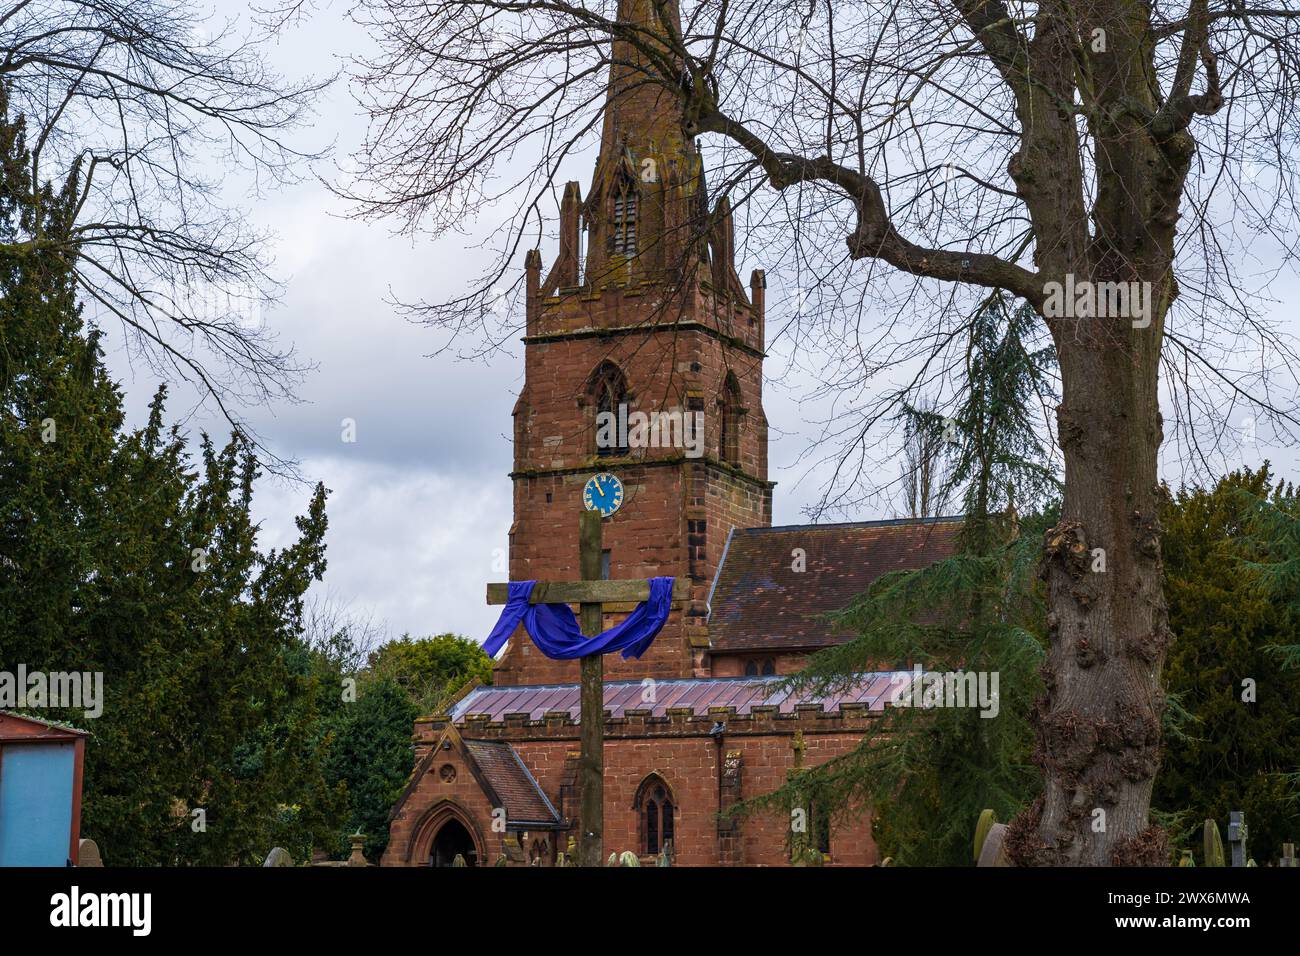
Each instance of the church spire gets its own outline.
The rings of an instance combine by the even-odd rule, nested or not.
[[[626,288],[666,281],[674,286],[709,284],[726,311],[737,305],[748,307],[746,292],[734,269],[734,233],[730,208],[724,198],[711,207],[701,159],[693,139],[685,133],[681,100],[673,85],[684,67],[672,51],[673,39],[681,36],[679,0],[619,0],[618,21],[626,28],[610,46],[610,65],[600,147],[592,182],[584,199],[578,183],[567,183],[561,207],[559,255],[546,280],[537,284],[539,301],[564,290]]]
[[[583,207],[588,230],[586,282],[596,286],[624,286],[653,279],[668,270],[685,270],[706,260],[705,244],[697,240],[694,229],[702,220],[702,169],[693,141],[683,133],[681,105],[674,90],[665,85],[677,61],[670,51],[669,37],[680,36],[680,18],[677,0],[619,0],[618,21],[632,28],[631,35],[614,40],[600,149],[591,190]]]
[[[683,133],[680,106],[675,92],[664,85],[667,73],[680,71],[680,63],[669,50],[668,37],[681,35],[680,16],[677,0],[619,0],[618,21],[632,28],[629,39],[616,39],[612,45],[610,73],[603,124],[600,162],[614,162],[625,148],[640,153],[663,153],[672,158],[693,152],[693,145]]]

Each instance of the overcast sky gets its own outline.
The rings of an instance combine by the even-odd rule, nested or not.
[[[251,410],[250,420],[277,454],[300,460],[303,477],[331,488],[325,591],[383,624],[391,636],[453,631],[483,639],[498,613],[483,603],[484,582],[505,578],[493,565],[494,550],[504,548],[512,511],[510,413],[523,377],[520,343],[478,365],[429,354],[439,344],[433,333],[398,316],[387,301],[390,292],[404,299],[439,299],[463,290],[478,270],[473,235],[439,243],[395,237],[385,227],[342,218],[343,204],[317,182],[305,182],[248,209],[254,221],[277,232],[277,275],[288,283],[284,302],[264,319],[306,359],[319,364],[300,389],[302,404]],[[796,460],[812,431],[797,375],[788,374],[779,351],[769,362],[769,374],[782,375],[781,387],[765,386],[765,407],[772,429],[769,477],[777,482],[774,522],[795,524],[818,489]],[[344,18],[344,3],[325,3],[307,23],[286,33],[272,54],[279,69],[291,76],[330,73],[342,65],[341,58],[364,49],[367,37]],[[265,547],[282,546],[294,535],[293,517],[305,508],[311,486],[265,478],[254,501]],[[308,148],[334,139],[338,157],[347,157],[365,130],[346,83],[339,83],[321,100],[317,124],[302,135]],[[121,339],[109,325],[110,363],[125,386],[132,417],[138,422],[156,383],[113,346]],[[183,390],[171,401],[171,418],[183,418],[192,435],[205,427],[224,437],[229,428],[201,409],[192,415]],[[341,441],[341,421],[347,417],[356,421],[356,443]],[[221,0],[223,14],[243,9],[245,0]],[[866,519],[892,515],[884,505],[854,517]],[[589,158],[575,172],[585,186],[591,175]],[[763,262],[738,262],[742,277]],[[542,250],[548,266],[555,251]]]
[[[394,236],[387,227],[345,218],[345,205],[318,182],[304,182],[248,207],[254,222],[276,231],[276,275],[288,283],[283,301],[262,319],[316,368],[300,390],[301,404],[249,410],[246,414],[263,440],[281,456],[298,459],[303,477],[329,487],[328,568],[324,584],[330,596],[385,624],[391,636],[453,631],[483,639],[499,613],[483,604],[484,583],[506,577],[493,569],[494,552],[505,549],[511,517],[511,411],[522,380],[522,345],[516,342],[488,362],[469,363],[433,353],[440,339],[397,313],[388,300],[438,299],[464,290],[482,260],[473,235],[442,242]],[[277,68],[290,76],[330,73],[366,44],[366,35],[344,17],[344,4],[326,4],[306,24],[286,32],[272,54]],[[339,82],[319,103],[317,123],[300,135],[306,148],[334,140],[336,158],[345,160],[365,131],[347,83]],[[255,505],[264,547],[281,546],[294,538],[293,520],[309,499],[310,486],[268,477],[259,484]],[[125,386],[132,422],[140,422],[157,381],[120,349],[121,336],[107,323],[109,362]],[[224,439],[230,428],[205,409],[195,409],[193,392],[176,389],[168,410],[194,437],[205,428]],[[773,443],[773,480],[786,481],[780,462],[798,453],[793,436]],[[768,415],[795,423],[794,401],[774,395],[768,402]],[[778,523],[799,521],[799,502],[783,494],[774,510]],[[342,420],[356,421],[356,442],[342,441]],[[244,8],[243,0],[224,0],[222,12]],[[329,178],[335,170],[327,164],[319,172]]]

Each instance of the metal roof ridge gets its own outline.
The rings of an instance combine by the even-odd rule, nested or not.
[[[770,682],[783,680],[792,675],[746,675],[720,676],[679,678],[651,678],[658,684],[712,683],[733,682]],[[481,685],[473,690],[466,700],[483,692],[529,690],[567,690],[580,688],[580,684],[576,682],[561,684],[515,685]],[[604,682],[604,688],[640,686],[646,678],[622,680],[609,680]],[[893,674],[901,671],[892,669],[856,672],[854,676],[863,677],[873,677]]]
[[[951,515],[923,518],[905,518],[887,519],[853,522],[838,522],[799,524],[778,526],[739,528],[733,530],[748,535],[757,535],[765,533],[803,531],[832,530],[854,528],[886,527],[911,525],[921,527],[935,524],[960,522],[965,520],[966,515]]]

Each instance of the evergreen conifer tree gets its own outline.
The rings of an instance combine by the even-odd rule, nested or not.
[[[291,666],[300,640],[303,594],[325,569],[325,489],[317,485],[305,514],[297,519],[299,539],[282,550],[260,551],[250,510],[258,462],[239,434],[220,450],[204,435],[196,468],[179,430],[164,427],[164,389],[158,390],[143,428],[125,430],[121,394],[104,367],[99,331],[86,325],[77,302],[77,276],[64,252],[75,239],[79,170],[73,167],[60,189],[34,179],[22,117],[12,117],[0,86],[0,462],[0,669],[103,674],[102,714],[90,718],[80,709],[42,708],[36,716],[66,720],[91,731],[86,757],[82,832],[98,840],[113,865],[221,864],[262,859],[288,806],[304,808],[304,820],[325,839],[342,823],[344,789],[324,786],[320,750],[309,746],[315,718],[312,678]],[[34,241],[58,233],[62,242]]]
[[[822,694],[849,685],[864,671],[921,667],[927,672],[973,671],[999,675],[996,716],[982,716],[978,708],[887,706],[878,730],[847,755],[797,774],[782,791],[748,806],[809,808],[813,827],[834,826],[836,821],[871,807],[880,854],[902,865],[970,865],[973,828],[980,812],[989,807],[1006,820],[1034,797],[1039,779],[1031,760],[1033,736],[1030,714],[1041,687],[1043,603],[1036,575],[1042,530],[1051,523],[1040,513],[1021,520],[1016,508],[1042,509],[1057,487],[1031,408],[1052,397],[1053,350],[1033,346],[1031,313],[996,295],[971,319],[967,381],[951,418],[931,410],[905,409],[909,432],[942,436],[949,449],[947,490],[962,497],[965,516],[955,554],[928,567],[884,575],[836,619],[857,637],[816,654],[789,686]]]

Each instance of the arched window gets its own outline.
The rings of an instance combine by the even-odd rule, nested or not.
[[[776,674],[775,660],[771,657],[763,658],[749,658],[745,664],[745,676],[772,676]]]
[[[617,182],[613,196],[610,251],[612,255],[633,258],[637,253],[637,228],[638,198],[635,185],[622,175]]]
[[[657,774],[652,774],[640,784],[634,808],[639,812],[642,849],[643,854],[659,854],[667,845],[674,844],[675,830],[675,804],[671,789]]]
[[[618,366],[611,362],[605,361],[595,370],[589,380],[588,392],[595,409],[595,450],[598,455],[604,457],[626,456],[629,452],[625,425],[620,428],[627,416],[621,407],[626,405],[627,397],[626,380]]]
[[[719,454],[723,461],[733,465],[738,465],[740,461],[740,421],[742,413],[741,397],[739,387],[734,375],[728,372],[719,401],[721,424],[719,442]]]
[[[549,846],[548,841],[544,838],[533,839],[529,852],[529,864],[532,866],[545,866],[549,865]]]

